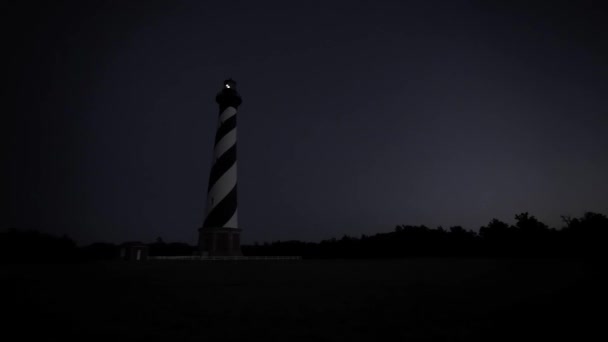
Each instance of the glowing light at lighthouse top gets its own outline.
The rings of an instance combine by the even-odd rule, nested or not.
[[[235,81],[231,79],[228,79],[224,81],[224,87],[228,89],[236,89],[236,81]]]
[[[238,108],[242,101],[236,89],[236,83],[233,79],[229,79],[224,81],[224,87],[216,97],[216,101],[220,106],[220,112],[223,112],[227,107],[231,107]]]

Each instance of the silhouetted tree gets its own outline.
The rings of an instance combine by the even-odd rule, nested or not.
[[[579,255],[596,257],[605,255],[605,245],[608,234],[608,217],[602,214],[590,212],[587,212],[580,218],[561,217],[567,225],[562,230],[564,235],[560,241],[560,246],[563,250],[567,250],[567,254],[572,255]]]

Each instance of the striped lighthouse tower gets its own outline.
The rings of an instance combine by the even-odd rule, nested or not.
[[[224,81],[224,87],[215,98],[219,106],[219,117],[214,147],[213,160],[208,187],[205,219],[203,225],[199,230],[199,250],[202,255],[215,256],[230,256],[241,255],[240,244],[240,235],[241,231],[238,227],[237,198],[237,139],[236,116],[238,108],[242,100],[236,89],[236,82],[231,79]]]

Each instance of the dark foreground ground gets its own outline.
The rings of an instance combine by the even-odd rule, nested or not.
[[[0,280],[2,284],[2,311],[11,317],[3,322],[4,337],[11,331],[20,334],[4,341],[19,341],[36,334],[46,341],[61,340],[70,337],[85,341],[114,339],[125,340],[211,341],[232,340],[294,341],[385,340],[396,338],[406,341],[483,341],[567,338],[590,340],[602,324],[597,299],[600,289],[596,282],[596,268],[581,260],[479,259],[406,259],[402,260],[346,260],[267,262],[152,262],[136,263],[122,262],[64,265],[0,265]]]

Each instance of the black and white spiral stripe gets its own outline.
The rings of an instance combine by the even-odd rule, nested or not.
[[[237,137],[236,116],[238,105],[228,105],[220,103],[220,113],[214,148],[214,161],[209,180],[206,217],[202,227],[215,227],[238,228],[237,197]]]

